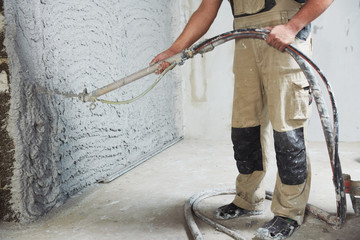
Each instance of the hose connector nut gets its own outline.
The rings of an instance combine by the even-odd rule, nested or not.
[[[85,88],[82,93],[79,94],[79,98],[81,101],[85,103],[86,101],[85,97],[88,95],[87,88]]]

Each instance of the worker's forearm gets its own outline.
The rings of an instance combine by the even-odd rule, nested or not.
[[[184,49],[189,47],[207,32],[214,20],[217,14],[219,8],[221,4],[222,0],[203,0],[199,7],[192,15],[183,31],[176,41],[174,42],[170,48],[173,52],[179,52]]]
[[[333,0],[307,0],[303,7],[302,7],[299,11],[287,24],[294,32],[298,32],[304,27],[310,23],[318,17],[332,4]]]

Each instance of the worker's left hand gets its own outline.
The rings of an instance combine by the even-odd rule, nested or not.
[[[270,31],[266,38],[266,42],[270,45],[277,49],[281,51],[284,51],[286,47],[290,45],[294,40],[297,33],[293,31],[290,27],[285,24],[286,25],[279,25],[272,27],[267,27],[266,29]]]
[[[159,74],[163,72],[164,70],[170,66],[170,63],[162,60],[164,60],[176,54],[177,53],[171,50],[172,49],[167,49],[159,54],[155,57],[154,58],[150,63],[150,65],[155,65],[153,64],[159,63],[158,68],[155,72],[155,74]]]

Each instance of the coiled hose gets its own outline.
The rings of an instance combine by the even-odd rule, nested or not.
[[[291,45],[284,50],[291,55],[298,64],[308,81],[316,103],[329,155],[333,176],[333,183],[335,188],[336,196],[337,212],[335,216],[308,203],[306,208],[307,212],[312,214],[319,219],[336,229],[340,228],[344,222],[346,217],[346,198],[345,194],[344,183],[338,151],[338,114],[335,99],[329,83],[324,75],[314,62],[294,47]],[[194,220],[192,213],[217,229],[231,236],[235,239],[244,239],[241,235],[221,225],[202,215],[197,209],[200,201],[213,196],[227,194],[235,194],[235,190],[231,189],[221,189],[219,190],[211,190],[203,192],[193,196],[186,202],[184,210],[187,224],[194,239],[198,240],[203,239],[201,234]],[[267,35],[269,31],[261,29],[240,29],[221,34],[199,43],[188,49],[183,51],[183,55],[190,58],[197,54],[203,54],[214,49],[217,46],[233,39],[244,39],[249,38],[266,40]],[[332,123],[328,113],[324,99],[320,89],[320,85],[313,73],[312,68],[320,76],[328,92],[332,108]],[[267,199],[272,199],[272,193],[267,191],[266,196]]]

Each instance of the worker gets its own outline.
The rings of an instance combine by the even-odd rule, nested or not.
[[[235,79],[233,105],[231,137],[233,143],[234,155],[239,173],[236,180],[236,194],[234,200],[229,204],[218,208],[214,213],[215,218],[224,220],[263,213],[265,194],[262,181],[266,171],[266,164],[269,157],[269,137],[273,136],[278,172],[271,207],[274,218],[265,224],[256,231],[256,236],[260,239],[284,239],[290,237],[297,228],[303,223],[305,208],[309,197],[311,173],[309,160],[306,148],[306,130],[311,108],[311,94],[308,82],[297,64],[290,55],[284,52],[285,48],[291,44],[307,55],[311,56],[311,47],[310,24],[330,6],[333,0],[229,0],[234,18],[233,24],[234,29],[255,28],[265,28],[270,31],[265,41],[257,39],[238,39],[235,43],[235,49],[233,70]],[[205,34],[213,22],[223,0],[202,0],[201,4],[192,15],[183,31],[173,44],[166,50],[155,57],[149,64],[160,63],[158,73],[162,72],[169,64],[161,61],[176,54],[189,47]]]

